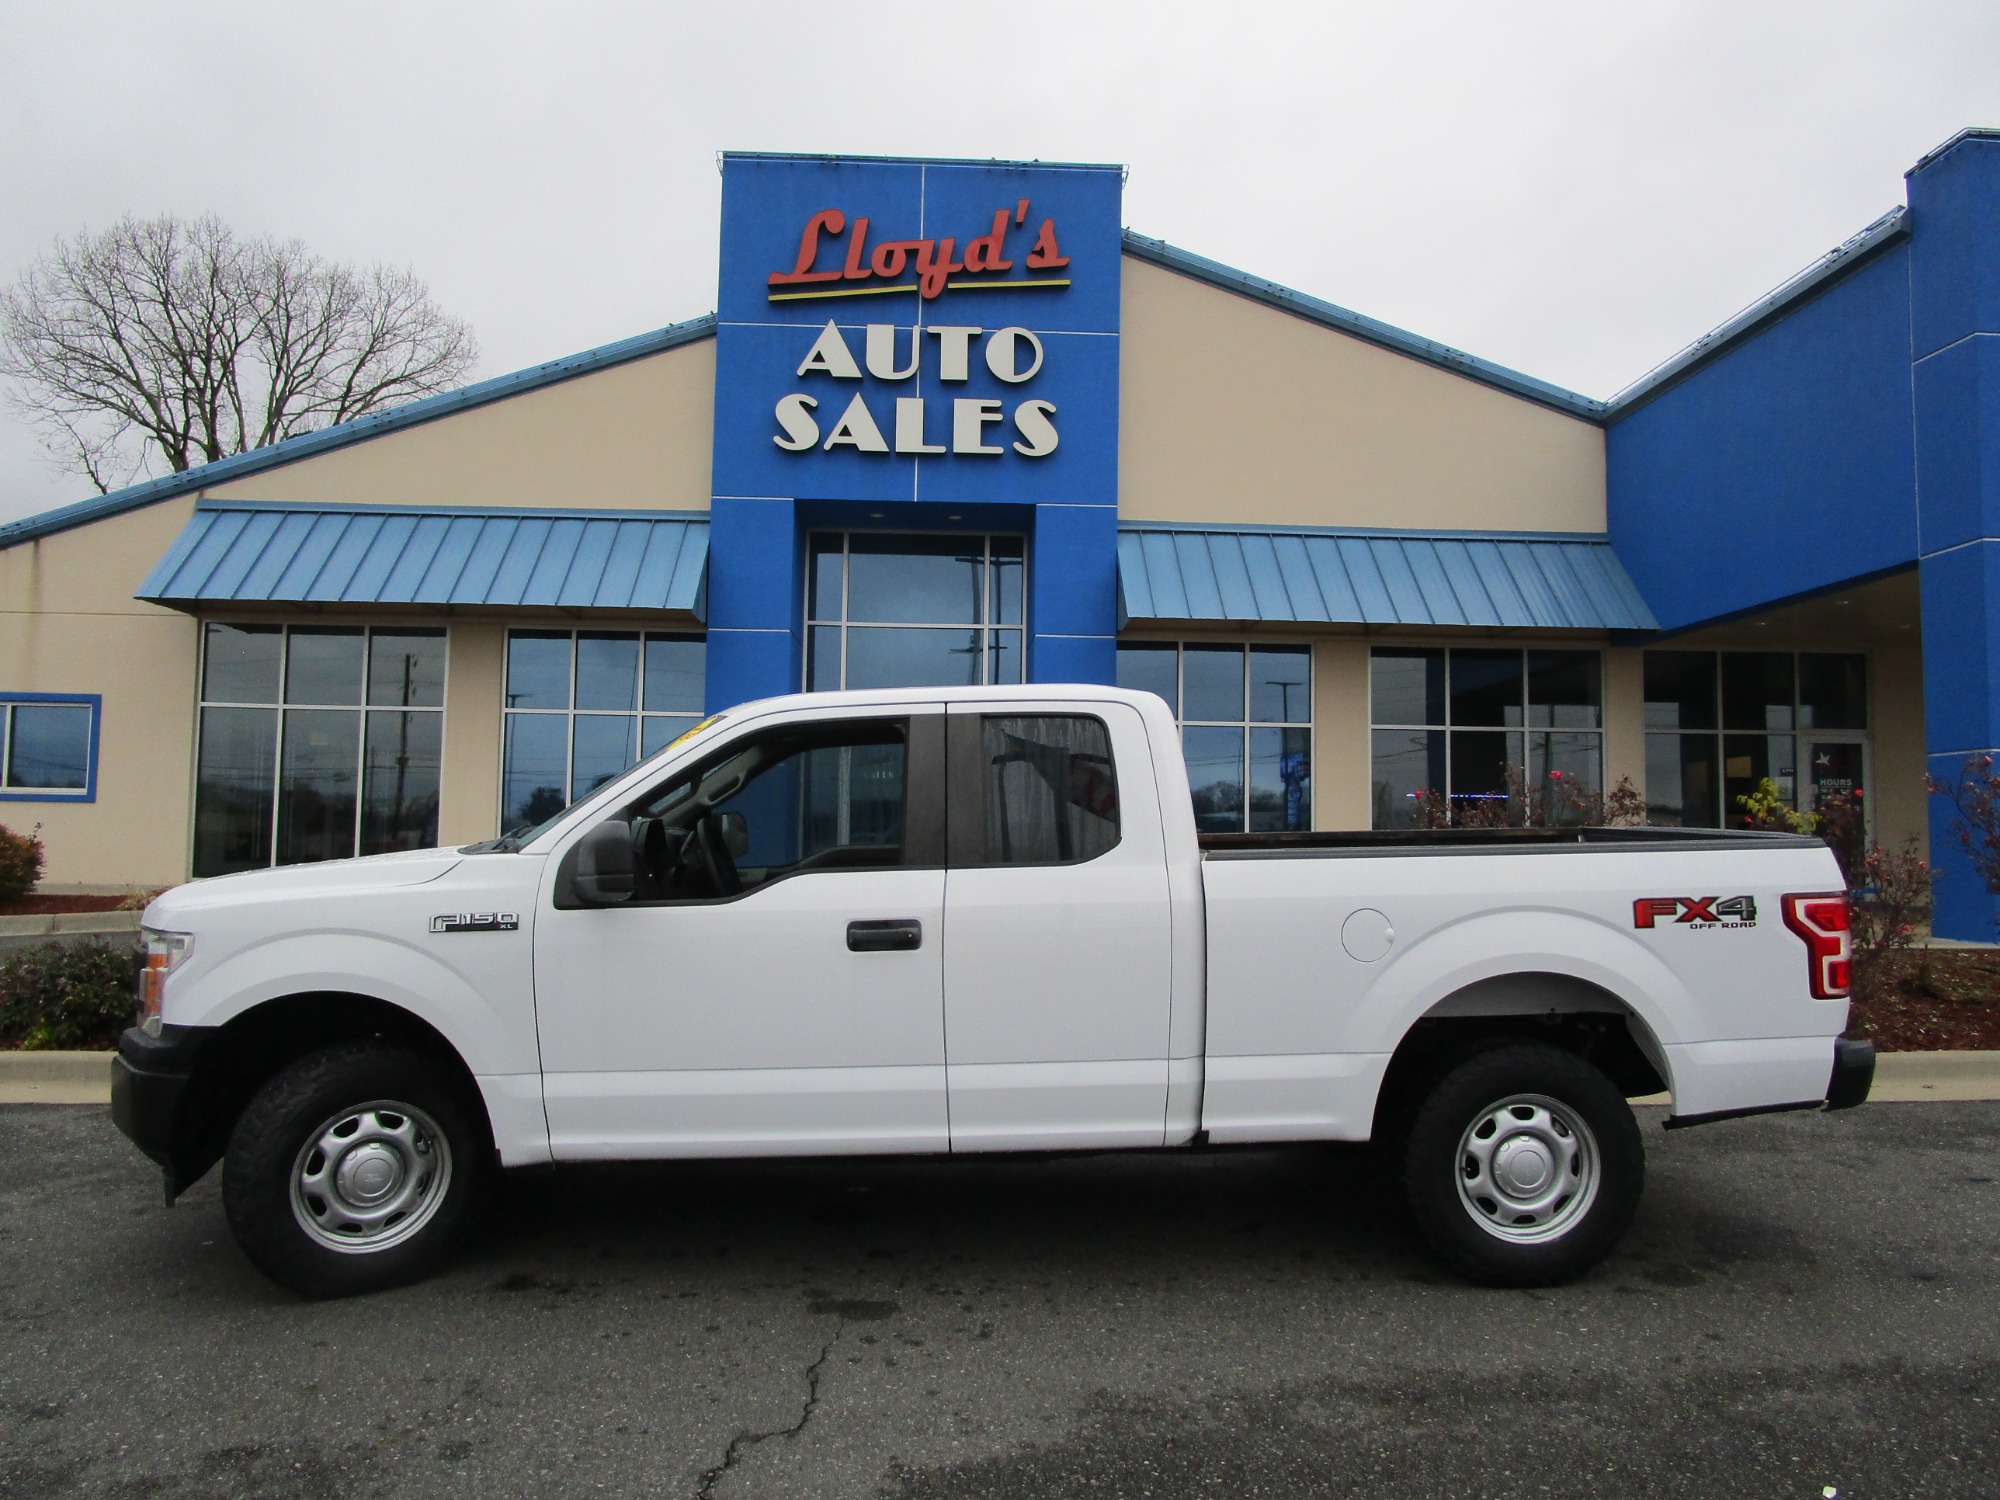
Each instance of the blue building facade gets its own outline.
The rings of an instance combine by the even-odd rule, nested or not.
[[[1968,758],[1990,755],[2000,739],[2000,386],[2000,131],[1966,130],[1910,169],[1906,202],[1799,278],[1607,407],[1607,511],[1611,540],[1669,636],[1820,598],[1913,571],[1920,585],[1927,768],[1936,783],[1954,785]],[[1935,930],[1944,937],[1991,940],[1995,904],[1967,858],[1947,799],[1932,796],[1930,849],[1939,873]]]

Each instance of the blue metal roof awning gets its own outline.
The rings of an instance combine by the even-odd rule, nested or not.
[[[1121,626],[1127,621],[1199,621],[1655,631],[1657,622],[1604,536],[1584,534],[1424,533],[1404,531],[1236,528],[1129,523],[1120,527],[1118,557]]]
[[[705,618],[708,520],[698,513],[321,506],[205,500],[137,592],[137,597],[171,605],[237,603],[459,606],[670,611]]]

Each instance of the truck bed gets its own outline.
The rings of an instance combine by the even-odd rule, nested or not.
[[[1418,830],[1360,830],[1231,834],[1201,833],[1197,840],[1205,858],[1286,857],[1307,858],[1442,854],[1463,855],[1616,851],[1737,849],[1822,846],[1823,840],[1810,836],[1752,830],[1692,829],[1661,827],[1507,827]]]

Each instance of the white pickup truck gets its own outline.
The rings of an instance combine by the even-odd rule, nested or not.
[[[339,1295],[407,1280],[433,1267],[472,1218],[496,1170],[604,1159],[1187,1148],[1302,1141],[1384,1142],[1428,1242],[1467,1276],[1517,1286],[1572,1276],[1607,1253],[1633,1218],[1644,1154],[1628,1097],[1671,1091],[1674,1126],[1769,1110],[1858,1105],[1872,1081],[1873,1049],[1839,1038],[1847,1018],[1848,913],[1835,860],[1818,840],[1781,835],[1600,828],[1198,837],[1176,724],[1159,698],[1099,687],[812,693],[724,712],[538,827],[482,844],[248,873],[177,887],[146,909],[140,1022],[122,1038],[112,1095],[117,1124],[165,1170],[167,1201],[221,1160],[225,1211],[243,1250],[273,1279],[305,1295]]]

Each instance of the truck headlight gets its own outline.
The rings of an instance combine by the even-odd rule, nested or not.
[[[141,928],[144,957],[139,977],[138,1002],[138,1024],[148,1035],[159,1036],[162,1026],[162,1010],[167,976],[184,960],[192,945],[191,934]]]

